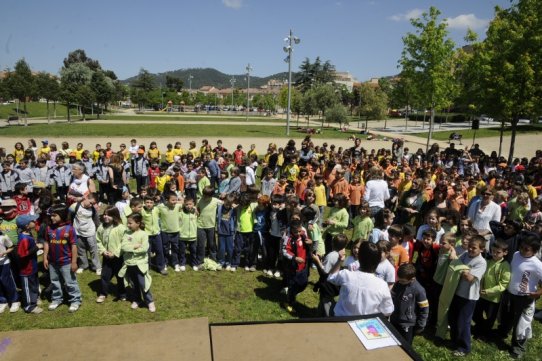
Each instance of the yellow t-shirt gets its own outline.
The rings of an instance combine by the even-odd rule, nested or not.
[[[174,147],[173,152],[174,157],[175,155],[180,156],[184,154],[184,149],[180,148],[175,148]]]
[[[318,185],[315,185],[313,189],[315,194],[315,204],[318,206],[325,206],[327,205],[326,196],[325,186],[322,184]]]
[[[84,151],[84,149],[79,149],[81,150],[75,149],[73,152],[75,153],[76,157],[77,160],[81,160],[82,158],[82,154]]]
[[[292,182],[296,180],[299,173],[299,169],[298,165],[294,163],[295,164],[289,164],[285,167],[284,172],[287,176],[287,179]]]
[[[157,177],[156,175],[155,181],[157,190],[163,193],[164,191],[165,184],[171,179],[171,176],[167,175],[162,176],[158,175]]]
[[[247,156],[250,158],[252,155],[256,155],[257,158],[258,154],[256,150],[254,149],[255,150],[250,150],[247,152]]]
[[[196,148],[191,148],[193,149],[189,149],[188,152],[193,155],[194,159],[195,158],[199,157],[200,153],[198,149]]]
[[[173,149],[171,150],[167,150],[165,153],[166,162],[171,163],[175,162],[174,161],[174,154],[175,156]]]
[[[155,149],[149,149],[148,152],[148,157],[151,159],[157,159],[159,162],[161,154],[158,148],[153,148]]]
[[[38,158],[41,157],[42,154],[46,156],[50,153],[50,147],[48,146],[44,147],[41,147],[38,151],[38,155],[37,153]],[[24,156],[24,152],[23,150],[23,154]]]
[[[15,158],[15,162],[17,163],[24,158],[24,150],[19,150],[15,149],[13,152],[13,154]],[[47,156],[47,153],[46,154]]]
[[[95,149],[92,153],[92,158],[94,162],[95,164],[99,158],[100,152],[96,150]]]

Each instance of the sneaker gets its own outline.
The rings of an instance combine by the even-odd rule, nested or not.
[[[193,271],[198,271],[199,270],[198,266],[194,266],[192,267]]]
[[[168,275],[167,267],[163,269],[160,271],[160,273],[161,275],[166,276]]]
[[[152,302],[148,304],[148,308],[151,313],[157,312],[156,311],[156,307],[154,303],[155,302]]]
[[[182,265],[184,266],[180,266],[180,271],[182,272],[186,271],[186,266]]]
[[[283,294],[287,294],[288,292],[288,287],[284,287],[281,291],[280,293]]]
[[[61,304],[61,302],[57,301],[53,301],[50,305],[49,303],[48,310],[52,311],[57,309]]]
[[[39,307],[35,307],[34,309],[30,311],[30,313],[35,314],[39,314],[43,312],[43,309]]]
[[[76,271],[77,274],[82,274],[84,270],[83,268],[78,268]]]
[[[39,249],[36,254],[38,255],[36,256],[39,256],[43,254],[45,252],[41,249]]]
[[[226,271],[231,271],[231,266],[229,265],[228,264],[225,268]]]
[[[101,268],[100,268],[96,270],[96,275],[101,276],[102,270]]]
[[[168,270],[168,266],[166,264],[164,267],[164,270],[168,271],[166,270]]]
[[[105,295],[101,295],[97,297],[96,302],[97,303],[104,303],[104,302],[106,298],[106,296]]]
[[[237,267],[231,267],[230,270],[232,272],[236,272]]]
[[[267,276],[272,277],[273,277],[273,273],[272,270],[268,270],[267,272]]]
[[[254,266],[253,266],[249,268],[250,273],[251,272],[255,272],[256,271],[256,267]]]
[[[68,311],[71,313],[77,312],[80,307],[80,304],[74,303],[72,303],[69,307]]]
[[[264,275],[267,275],[268,270],[267,269],[263,269],[262,272]]]
[[[139,306],[138,302],[132,302],[131,307],[131,309],[135,309],[134,310],[139,308]]]
[[[181,266],[179,265],[175,265],[175,272],[180,272],[181,270]]]
[[[8,305],[9,304],[0,304],[0,313],[2,313],[7,309]]]
[[[276,278],[280,278],[281,277],[281,273],[278,271],[277,270],[274,274],[275,279]]]
[[[467,354],[465,352],[458,350],[457,350],[453,352],[453,356],[458,357],[465,357]]]
[[[245,265],[244,270],[248,272],[249,271],[249,267],[247,265],[246,267]]]
[[[18,311],[19,311],[21,304],[20,302],[13,302],[11,305],[10,309],[10,313],[14,313]]]
[[[224,269],[222,265],[219,265],[216,270],[217,271],[222,271]]]

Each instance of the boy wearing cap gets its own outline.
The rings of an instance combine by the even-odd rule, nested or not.
[[[37,252],[44,246],[36,243],[31,233],[32,229],[36,226],[35,221],[38,217],[35,215],[23,215],[16,218],[16,223],[19,230],[17,252],[19,257],[20,267],[20,274],[21,279],[24,310],[27,313],[39,314],[43,311],[37,304],[39,292],[39,285],[37,263]]]
[[[39,158],[43,156],[47,157],[49,155],[50,151],[49,143],[47,139],[43,139],[45,140],[42,140],[42,147],[38,150],[37,154],[37,158]]]

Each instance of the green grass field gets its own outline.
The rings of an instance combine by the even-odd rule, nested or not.
[[[149,136],[164,137],[175,135],[181,136],[208,137],[212,136],[233,137],[245,137],[249,138],[260,137],[272,137],[287,138],[285,126],[226,125],[206,124],[193,125],[189,124],[141,124],[136,126],[132,124],[101,124],[79,121],[71,123],[41,124],[33,124],[29,121],[30,126],[10,126],[2,129],[1,136],[26,137],[56,136],[71,137],[110,137],[131,135],[129,137],[145,137]],[[340,132],[334,128],[324,129],[323,134],[315,134],[312,138],[328,138],[345,139],[352,134],[357,134],[357,132]],[[306,133],[298,132],[295,127],[291,126],[290,136],[303,137]]]
[[[525,125],[518,125],[517,130],[517,134],[537,134],[542,133],[542,124],[527,124]],[[476,131],[476,138],[493,137],[500,137],[500,130],[499,126],[494,128],[483,128]],[[450,135],[453,131],[439,131],[436,128],[433,134],[433,139],[438,140],[448,140]],[[471,129],[456,130],[455,132],[462,135],[464,139],[472,139],[475,131]],[[423,138],[427,138],[428,132],[424,132],[422,133],[414,133],[410,135],[418,136]],[[508,125],[506,128],[505,126],[504,136],[511,136],[511,129]]]
[[[45,118],[47,117],[47,103],[29,102],[27,104],[28,118],[34,117]],[[0,104],[0,119],[6,119],[10,116],[15,116],[17,113],[17,106],[14,102],[13,104]],[[56,107],[56,114],[58,118],[65,118],[67,115],[67,109],[66,105],[57,102]],[[54,114],[54,105],[50,101],[49,108],[51,119]],[[23,115],[23,103],[19,103],[19,116],[22,120]],[[77,113],[76,109],[72,108],[70,113],[75,116]]]
[[[99,285],[98,276],[88,271],[77,277],[83,294],[83,304],[80,310],[74,314],[68,313],[66,304],[53,311],[45,310],[41,315],[29,315],[19,312],[15,314],[5,313],[1,315],[0,331],[8,331],[47,328],[56,328],[101,325],[109,325],[181,319],[197,317],[208,317],[210,322],[267,321],[288,320],[296,317],[308,318],[317,316],[318,294],[312,291],[313,284],[317,279],[316,271],[311,272],[311,282],[305,291],[298,296],[297,316],[293,316],[280,306],[284,296],[280,294],[281,283],[279,279],[264,276],[261,271],[249,272],[239,269],[236,273],[203,271],[195,272],[189,269],[185,272],[176,273],[171,271],[167,277],[152,271],[153,278],[152,291],[158,311],[154,315],[145,309],[131,310],[129,302],[115,302],[113,294],[109,296],[104,304],[94,303]],[[414,348],[424,360],[454,360],[451,350],[436,347],[431,340],[431,334],[415,337]],[[473,352],[465,359],[470,360],[486,360],[489,354],[493,360],[509,360],[508,353],[493,344],[473,340]],[[538,321],[534,321],[535,338],[529,341],[528,352],[525,356],[524,360],[539,360],[539,351],[542,346],[542,326]],[[48,302],[44,300],[43,307],[47,308]]]

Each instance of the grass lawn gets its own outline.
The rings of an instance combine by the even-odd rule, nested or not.
[[[57,136],[70,137],[104,137],[125,136],[129,133],[131,137],[144,137],[149,136],[164,137],[173,135],[198,137],[202,136],[243,137],[273,137],[288,138],[285,133],[285,126],[224,125],[220,126],[213,124],[184,125],[180,124],[142,124],[136,126],[132,124],[94,124],[90,121],[86,122],[79,121],[71,123],[41,124],[33,124],[29,121],[30,125],[26,127],[22,126],[10,126],[2,129],[1,136],[26,137]],[[323,134],[314,134],[312,138],[342,138],[346,139],[350,134],[359,134],[355,131],[349,132],[341,132],[333,128],[324,130]],[[299,132],[291,125],[291,137],[304,137],[307,133]]]
[[[153,283],[151,288],[158,311],[153,315],[145,309],[131,310],[129,302],[115,302],[111,294],[104,304],[96,304],[95,299],[99,284],[98,276],[88,271],[77,277],[83,294],[83,304],[80,310],[74,314],[68,313],[66,304],[53,312],[45,310],[40,316],[28,315],[21,312],[14,314],[7,312],[1,315],[0,331],[121,324],[201,317],[208,317],[210,322],[267,321],[273,320],[277,321],[295,318],[279,305],[284,296],[280,294],[281,280],[264,276],[261,271],[249,272],[239,269],[236,273],[228,272],[193,271],[189,268],[186,272],[176,273],[172,271],[166,277],[152,271]],[[436,347],[431,340],[431,335],[415,337],[414,348],[424,360],[454,360],[451,350]],[[317,279],[317,273],[312,271],[310,284],[305,291],[298,296],[297,316],[301,318],[317,317],[318,294],[312,291],[313,284]],[[509,360],[508,353],[494,345],[474,340],[473,351],[466,360],[486,360],[489,354],[492,360]],[[542,346],[542,326],[538,321],[534,321],[535,338],[530,340],[525,360],[539,360],[539,351]],[[44,301],[43,307],[47,308],[48,302]]]
[[[200,114],[192,113],[180,114],[178,113],[172,114],[157,112],[155,116],[153,113],[146,113],[143,115],[139,115],[107,114],[104,116],[100,115],[100,119],[127,121],[152,121],[156,120],[165,121],[195,121],[202,122],[209,121],[240,122],[245,121],[247,117],[238,115],[206,114],[204,113]],[[286,119],[279,119],[270,117],[258,116],[249,116],[249,121],[254,121],[270,123],[286,123]],[[87,119],[96,119],[96,115],[91,118],[87,117]]]
[[[27,117],[38,117],[47,118],[47,103],[30,102],[26,104],[28,113]],[[0,104],[0,119],[6,119],[10,116],[13,116],[17,114],[17,104],[8,104],[6,105]],[[57,117],[65,118],[67,115],[67,109],[66,105],[57,102],[56,107],[56,113]],[[19,103],[19,116],[22,120],[24,107],[23,103]],[[49,102],[49,108],[51,119],[53,116],[54,110],[54,106],[52,102]],[[76,109],[72,107],[71,112],[72,115],[76,115],[77,113]]]
[[[433,139],[438,140],[448,140],[451,133],[455,132],[462,135],[464,139],[472,139],[475,131],[471,129],[463,129],[465,130],[447,131],[437,131],[439,130],[433,132]],[[537,134],[542,132],[542,124],[527,124],[525,125],[518,125],[517,130],[517,134]],[[500,127],[496,127],[494,128],[482,128],[476,131],[476,138],[493,137],[500,137]],[[428,132],[424,132],[422,133],[413,133],[410,135],[418,136],[423,138],[427,138]],[[504,136],[511,136],[511,129],[508,125],[506,128],[505,126]]]

